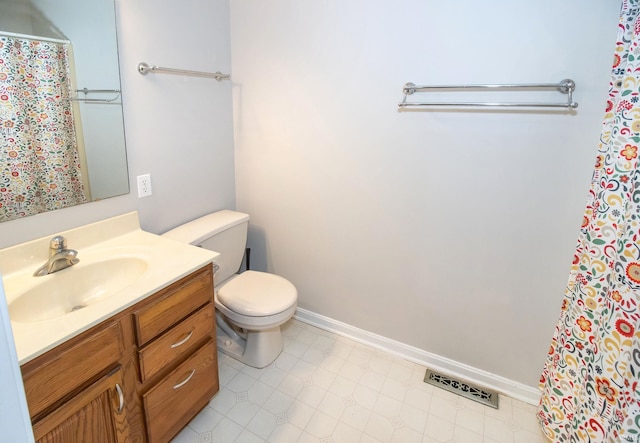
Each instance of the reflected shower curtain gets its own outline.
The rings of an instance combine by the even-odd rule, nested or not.
[[[0,40],[0,158],[2,162],[0,166],[0,222],[46,211],[58,209],[85,202],[71,103],[72,93],[70,83],[67,44],[1,35]]]
[[[609,95],[599,149],[586,210],[560,315],[540,382],[542,395],[537,418],[551,442],[640,442],[640,173],[638,161],[640,139],[640,0],[623,0]]]

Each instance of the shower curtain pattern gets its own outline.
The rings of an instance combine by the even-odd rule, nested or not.
[[[0,222],[86,202],[82,183],[71,103],[72,94],[70,84],[67,45],[60,43],[0,36],[0,156],[3,160],[0,166]]]
[[[589,197],[561,310],[540,382],[543,393],[538,411],[539,421],[549,439],[554,442],[640,442],[640,278],[640,172],[638,162],[640,139],[640,15],[639,0],[623,0],[606,112]]]

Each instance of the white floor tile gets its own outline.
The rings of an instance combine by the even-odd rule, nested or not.
[[[456,421],[457,409],[455,403],[451,399],[447,399],[434,395],[431,400],[430,404],[429,413],[431,415],[436,416],[446,421],[453,423]]]
[[[351,361],[346,361],[341,368],[339,372],[339,375],[350,380],[355,382],[359,382],[361,378],[364,373],[362,367]]]
[[[265,441],[271,434],[277,425],[276,420],[274,414],[264,409],[260,409],[251,420],[246,427],[248,429],[256,435],[260,437]]]
[[[256,379],[242,372],[238,372],[229,382],[224,385],[229,390],[236,393],[247,392],[252,385],[256,382]]]
[[[336,376],[331,385],[329,386],[328,391],[339,396],[345,397],[353,394],[357,385],[356,383],[350,380],[340,376]]]
[[[394,431],[394,427],[389,419],[383,416],[373,412],[370,417],[365,430],[365,433],[376,438],[386,442],[391,441],[392,436]]]
[[[197,433],[200,433],[210,431],[224,418],[224,415],[209,407],[206,407],[198,413],[191,421],[187,426]]]
[[[399,417],[402,421],[405,427],[406,427],[419,432],[422,433],[426,425],[427,415],[421,410],[405,403],[403,404],[400,412]]]
[[[455,432],[455,425],[451,422],[444,420],[439,417],[434,415],[430,415],[427,420],[425,428],[425,434],[430,437],[435,439],[441,442],[447,442],[453,439]]]
[[[219,424],[211,431],[211,442],[221,442],[225,441],[232,442],[242,433],[244,429],[239,425],[233,421],[227,418],[223,418]]]
[[[341,421],[361,431],[365,430],[372,411],[362,406],[355,404],[356,405],[351,405],[345,408],[341,417]]]
[[[454,431],[454,439],[456,443],[483,443],[484,437],[482,433],[473,432],[473,431],[466,428],[462,428],[457,426]]]
[[[456,416],[456,421],[455,423],[457,427],[467,429],[474,432],[482,435],[484,431],[484,412],[479,412],[476,410],[465,408],[461,408],[463,409],[458,409]]]
[[[394,443],[421,443],[423,437],[423,433],[407,428],[401,428],[394,431],[391,442]],[[460,441],[455,443],[461,443]]]
[[[324,397],[318,406],[317,410],[326,414],[334,418],[339,419],[341,416],[346,406],[343,398],[336,395],[328,392]]]
[[[427,412],[429,411],[432,399],[432,394],[427,392],[420,389],[411,389],[407,391],[405,397],[404,402],[423,411]]]
[[[235,443],[259,443],[264,442],[264,439],[256,435],[245,429],[238,437],[234,442]]]
[[[407,391],[406,384],[394,379],[388,377],[383,379],[383,383],[380,390],[381,394],[386,395],[400,401],[404,401]]]
[[[304,387],[303,383],[301,379],[295,375],[291,374],[287,374],[283,379],[278,386],[278,390],[294,398],[298,396]]]
[[[371,389],[361,385],[356,385],[353,395],[354,400],[355,399],[356,403],[368,409],[373,410],[377,400],[379,393]]]
[[[273,393],[274,389],[266,384],[258,380],[251,386],[247,392],[248,396],[247,397],[249,401],[258,405],[262,406]]]
[[[275,366],[271,366],[264,369],[262,374],[259,379],[259,380],[272,387],[275,388],[279,385],[287,374],[288,373]]]
[[[260,406],[248,401],[242,401],[237,403],[229,412],[226,416],[242,427],[246,427],[247,425],[260,409]]]
[[[385,383],[386,378],[385,376],[370,369],[365,372],[360,379],[359,383],[377,391],[381,391],[382,388]]]
[[[286,352],[282,352],[274,362],[277,367],[282,370],[287,372],[291,370],[297,362],[298,358]]]
[[[209,402],[209,406],[224,415],[228,413],[235,404],[236,402],[236,393],[233,392],[221,386],[220,390],[213,399]]]
[[[271,396],[267,400],[262,407],[273,414],[277,414],[282,412],[286,412],[293,403],[294,400],[295,399],[277,390],[275,390]]]
[[[304,431],[319,438],[326,438],[331,436],[334,430],[338,423],[338,420],[320,411],[316,411],[309,421]]]
[[[311,385],[309,386],[305,386],[296,398],[300,401],[316,409],[324,397],[327,392],[315,386]]]
[[[373,409],[374,412],[386,418],[390,419],[399,415],[403,404],[399,401],[383,394],[380,394],[377,399]]]
[[[296,442],[300,437],[303,431],[290,423],[285,423],[280,425],[277,425],[269,437],[268,442],[273,443]]]
[[[501,395],[499,409],[494,409],[423,382],[425,368],[416,364],[292,319],[282,327],[284,350],[274,363],[262,369],[249,367],[223,354],[218,353],[219,363],[220,391],[200,413],[173,439],[171,443],[260,443],[356,443],[546,443],[536,419],[536,407]]]
[[[361,431],[350,426],[342,422],[338,422],[338,423],[332,435],[334,443],[348,443],[359,442],[361,435]]]
[[[311,377],[313,384],[318,387],[324,390],[328,390],[337,376],[337,374],[333,372],[326,370],[319,366],[315,371]]]
[[[198,443],[198,433],[193,430],[188,426],[184,428],[176,435],[172,441],[172,443]]]
[[[294,401],[288,410],[287,413],[288,422],[303,430],[305,428],[312,416],[315,411],[315,409],[295,399]]]

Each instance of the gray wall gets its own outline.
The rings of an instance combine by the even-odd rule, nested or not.
[[[312,2],[243,0],[231,2],[231,39],[233,56],[237,207],[252,214],[252,263],[285,276],[299,288],[299,307],[535,388],[557,319],[588,191],[606,99],[620,2],[593,0],[511,2],[385,0]],[[446,111],[397,112],[402,86],[409,81],[419,84],[527,83],[554,82],[571,77],[577,82],[576,100],[581,104],[575,115],[550,112],[496,111]],[[538,94],[542,99],[563,100],[560,94]],[[518,101],[520,94],[512,92],[501,98]],[[435,96],[424,94],[412,100],[429,99]]]
[[[583,211],[601,125],[619,9],[618,2],[587,1],[489,2],[370,1],[365,8],[356,0],[321,2],[260,1],[190,0],[181,2],[117,0],[123,96],[130,180],[143,173],[152,174],[154,196],[138,200],[135,188],[129,195],[0,224],[0,248],[136,209],[145,229],[158,233],[213,210],[236,206],[252,214],[252,263],[290,278],[299,288],[301,307],[529,386],[536,385],[557,316]],[[402,85],[408,81],[437,84],[559,81],[567,76],[576,80],[579,109],[575,115],[533,112],[396,112]],[[140,76],[135,69],[140,61],[168,67],[226,72],[233,68],[233,83],[171,75]]]

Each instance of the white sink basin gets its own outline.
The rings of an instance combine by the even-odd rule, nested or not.
[[[20,277],[23,282],[14,282],[26,289],[15,297],[9,304],[9,313],[12,321],[28,323],[42,321],[64,316],[89,306],[105,301],[137,280],[147,269],[148,265],[146,261],[137,257],[118,257],[83,265],[82,258],[80,263],[65,269],[42,277],[24,276]],[[11,286],[13,282],[7,280],[7,285]],[[29,283],[23,285],[18,283]]]

